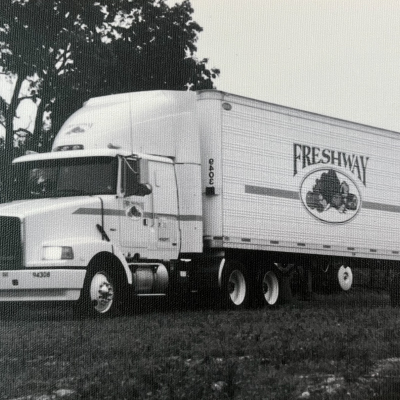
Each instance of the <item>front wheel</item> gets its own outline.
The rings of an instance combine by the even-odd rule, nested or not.
[[[226,266],[223,274],[222,285],[221,289],[223,294],[224,300],[225,305],[232,309],[244,308],[248,306],[249,300],[249,284],[247,276],[243,266],[239,263],[231,263]]]
[[[122,288],[117,288],[116,283],[117,281],[110,271],[101,269],[100,269],[89,272],[78,303],[78,310],[80,314],[94,316],[107,316],[115,314],[117,310],[117,298],[120,297],[118,291]]]
[[[90,285],[89,294],[90,298],[89,299],[94,311],[100,314],[104,314],[108,313],[112,309],[115,302],[115,290],[113,281],[107,272],[103,271],[98,271],[100,272],[95,273],[91,280]]]

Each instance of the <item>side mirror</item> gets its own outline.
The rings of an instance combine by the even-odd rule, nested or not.
[[[133,187],[128,188],[124,196],[127,197],[135,195],[136,196],[144,196],[150,194],[152,191],[151,187],[149,184],[145,184],[139,183]]]
[[[146,159],[139,159],[139,166],[140,176],[139,181],[140,183],[145,185],[149,183],[149,171],[148,160]]]
[[[149,184],[140,184],[140,189],[143,193],[143,195],[147,195],[152,193],[152,186]]]

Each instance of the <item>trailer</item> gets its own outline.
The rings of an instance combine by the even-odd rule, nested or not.
[[[158,91],[127,93],[90,99],[66,121],[57,136],[50,153],[26,155],[14,160],[14,200],[0,205],[0,227],[2,240],[0,248],[0,301],[71,301],[82,311],[106,316],[122,309],[136,297],[147,296],[184,297],[194,292],[210,292],[232,309],[258,305],[274,306],[280,302],[289,277],[293,271],[300,271],[305,290],[310,292],[313,278],[314,288],[328,284],[348,291],[352,285],[352,267],[381,265],[395,267],[400,259],[400,181],[397,170],[400,142],[398,133],[212,90],[198,92]]]

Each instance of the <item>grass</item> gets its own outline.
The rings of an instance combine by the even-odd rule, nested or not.
[[[74,318],[70,309],[61,306],[45,307],[13,307],[2,313],[0,332],[0,399],[42,400],[59,398],[80,399],[265,399],[283,400],[301,398],[320,399],[400,399],[400,310],[391,308],[387,293],[357,288],[352,292],[328,296],[317,295],[312,302],[297,302],[271,310],[226,311],[204,307],[176,311],[163,309],[156,305],[149,304],[134,315],[104,320]]]

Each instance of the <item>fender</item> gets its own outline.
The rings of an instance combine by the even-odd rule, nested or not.
[[[224,269],[226,259],[224,258],[222,258],[222,259],[219,266],[218,273],[218,285],[220,289],[222,284],[222,279],[223,267]]]
[[[29,263],[28,267],[46,267],[48,265],[52,267],[61,267],[66,268],[71,267],[80,267],[84,268],[88,266],[91,260],[98,254],[102,252],[106,252],[114,255],[120,262],[124,269],[128,284],[131,285],[133,281],[132,274],[125,258],[119,247],[114,244],[113,242],[91,237],[76,237],[72,238],[67,238],[60,240],[55,240],[43,242],[41,246],[67,246],[72,247],[74,258],[70,260],[40,260]]]
[[[118,258],[125,271],[126,277],[127,277],[127,281],[129,285],[132,285],[133,281],[132,273],[124,256],[118,246],[112,245],[112,251],[115,257],[116,256]]]

